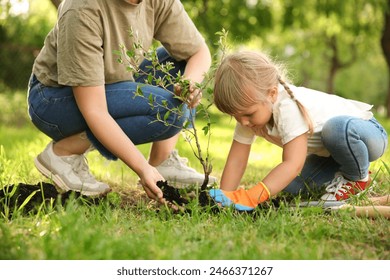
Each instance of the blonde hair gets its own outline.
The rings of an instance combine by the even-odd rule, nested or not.
[[[263,53],[252,51],[240,51],[229,55],[224,58],[218,68],[215,74],[214,97],[214,103],[219,110],[227,114],[232,115],[244,110],[250,106],[258,102],[266,102],[267,93],[272,87],[277,86],[279,82],[285,89],[290,96],[296,103],[305,119],[308,125],[309,133],[313,134],[313,123],[305,107],[296,99],[294,94],[285,81],[283,68],[272,61]],[[248,94],[248,86],[252,87],[257,94],[254,98]]]

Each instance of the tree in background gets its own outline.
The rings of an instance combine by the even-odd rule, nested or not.
[[[387,5],[386,9],[384,9],[385,13],[384,18],[384,25],[382,33],[381,42],[381,44],[384,56],[385,57],[388,68],[388,81],[387,96],[386,101],[387,117],[389,117],[390,119],[390,0],[387,0]]]
[[[243,44],[256,37],[265,35],[271,29],[274,24],[272,9],[272,1],[242,0],[223,0],[219,1],[211,0],[183,0],[181,1],[198,28],[206,38],[211,48],[215,51],[216,47],[212,45],[215,41],[215,33],[224,29],[229,31],[229,36],[234,44]]]
[[[11,4],[10,0],[0,0],[0,88],[5,86],[14,89],[25,89],[31,74],[32,65],[35,58],[43,44],[43,40],[53,25],[55,18],[55,10],[50,2],[38,1],[19,1],[29,5],[27,11],[16,14],[12,13]]]
[[[363,98],[368,102],[383,104],[383,96],[386,90],[377,78],[368,79],[365,83],[375,85],[369,93],[373,97],[367,96],[363,85],[354,84],[351,90],[343,86],[336,89],[336,79],[342,71],[356,65],[371,56],[378,57],[377,53],[380,39],[382,22],[387,0],[348,0],[344,1],[334,0],[275,0],[271,1],[249,0],[223,0],[219,1],[203,0],[182,0],[196,24],[210,42],[215,32],[223,28],[229,31],[229,37],[234,45],[243,45],[265,49],[271,54],[294,64],[292,68],[299,68],[294,78],[303,85],[311,86],[323,91],[345,95],[350,98],[354,97]]]
[[[301,0],[299,1],[284,1],[285,5],[283,20],[283,24],[284,28],[297,28],[303,31],[309,35],[306,39],[316,41],[314,44],[325,47],[324,52],[324,59],[329,63],[326,92],[334,93],[334,83],[335,77],[338,71],[351,65],[360,57],[370,49],[371,42],[380,37],[380,29],[377,27],[381,24],[383,1],[374,0],[370,1],[365,0],[341,1],[336,0],[316,1]]]
[[[63,0],[50,0],[54,6],[58,9],[59,6],[62,1]]]

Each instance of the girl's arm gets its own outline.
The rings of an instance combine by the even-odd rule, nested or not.
[[[247,165],[251,147],[251,145],[243,144],[233,140],[227,159],[222,175],[220,187],[222,190],[231,191],[236,190],[239,185]]]
[[[292,182],[301,171],[304,165],[306,159],[307,153],[307,133],[305,133],[292,140],[283,146],[282,163],[281,163],[271,170],[269,174],[264,178],[263,183],[267,186],[269,190],[271,195],[275,195],[281,191],[291,182]]]
[[[163,194],[156,184],[156,182],[163,179],[156,169],[149,164],[141,152],[137,149],[133,143],[122,130],[108,112],[104,86],[84,87],[73,87],[74,95],[78,106],[89,127],[93,133],[106,148],[119,158],[139,176],[146,193],[151,198],[163,202]]]
[[[228,155],[235,156],[239,159],[234,165],[234,161],[232,158],[232,163],[226,163],[230,167],[225,167],[224,173],[225,181],[221,183],[221,189],[215,189],[210,190],[210,195],[215,201],[223,206],[229,206],[233,204],[236,209],[242,211],[251,211],[260,203],[266,201],[271,195],[275,195],[282,190],[299,174],[303,167],[306,159],[307,151],[307,134],[305,133],[292,140],[283,147],[283,159],[281,163],[271,170],[271,171],[264,179],[255,186],[247,190],[243,189],[234,190],[236,186],[230,186],[228,181],[229,179],[236,183],[239,175],[241,179],[245,166],[243,165],[244,159],[246,164],[249,155],[242,156],[238,153],[239,149],[235,149]],[[230,187],[230,191],[222,184],[225,184]],[[234,175],[237,171],[238,175]],[[223,185],[225,189],[222,189]]]

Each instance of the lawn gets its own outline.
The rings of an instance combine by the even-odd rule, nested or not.
[[[64,206],[54,203],[41,205],[32,213],[24,213],[22,209],[7,209],[7,199],[0,200],[3,209],[0,219],[0,259],[23,260],[137,260],[232,260],[236,259],[249,260],[331,260],[360,259],[390,260],[389,220],[379,217],[375,219],[355,217],[346,211],[327,212],[320,208],[292,208],[283,204],[278,208],[258,209],[254,215],[239,214],[229,209],[216,214],[208,209],[200,208],[194,199],[190,205],[191,213],[177,214],[150,201],[137,185],[137,176],[120,161],[108,162],[95,151],[88,154],[90,168],[97,178],[110,184],[114,191],[97,205],[81,198],[71,198]],[[48,143],[49,139],[37,131],[27,120],[24,92],[11,95],[0,94],[0,104],[2,108],[0,115],[0,188],[9,184],[48,182],[34,167],[33,159]],[[213,110],[212,140],[210,150],[213,166],[212,175],[220,177],[230,145],[235,121]],[[242,181],[243,185],[250,186],[258,182],[281,159],[281,149],[258,139],[251,154],[249,167]],[[390,152],[388,151],[381,159],[371,165],[371,171],[375,174],[378,184],[367,196],[390,194],[390,172],[386,167],[390,161]],[[187,142],[181,138],[177,146],[181,156],[189,158],[191,167],[201,170]],[[150,145],[141,145],[140,150],[147,156]],[[389,132],[390,121],[380,118]],[[202,127],[202,120],[198,120],[198,125]]]

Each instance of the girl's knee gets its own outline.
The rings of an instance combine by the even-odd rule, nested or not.
[[[323,137],[332,136],[335,134],[339,134],[339,132],[345,128],[346,121],[347,123],[349,119],[345,116],[338,116],[330,119],[323,125],[322,134]]]

